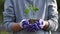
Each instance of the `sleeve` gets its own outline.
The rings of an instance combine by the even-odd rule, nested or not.
[[[48,21],[49,25],[48,29],[52,31],[56,31],[58,27],[58,13],[57,8],[57,4],[56,0],[48,0]]]
[[[4,27],[6,31],[12,31],[11,27],[12,23],[14,23],[15,20],[14,9],[12,0],[5,0],[4,8],[3,17],[4,23]]]

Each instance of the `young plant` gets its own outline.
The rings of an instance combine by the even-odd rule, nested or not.
[[[36,7],[32,6],[32,4],[30,4],[28,9],[27,7],[24,12],[26,14],[28,14],[30,12],[30,8],[35,12],[37,12],[39,9]]]
[[[35,8],[32,4],[30,4],[28,9],[27,7],[24,12],[26,14],[28,14],[30,11],[31,8],[34,12],[36,12],[39,10],[36,6]],[[36,23],[34,22],[38,20],[32,18],[32,19],[29,20],[30,24]],[[32,17],[34,17],[34,13],[33,13]]]

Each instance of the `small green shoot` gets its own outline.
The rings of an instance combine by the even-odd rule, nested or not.
[[[35,8],[32,4],[30,4],[28,9],[27,7],[24,12],[26,14],[28,14],[30,11],[31,8],[34,12],[37,12],[39,10],[36,6]]]

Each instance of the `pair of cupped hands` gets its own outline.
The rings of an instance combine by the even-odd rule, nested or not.
[[[42,30],[45,25],[44,20],[40,19],[35,21],[36,22],[32,24],[28,21],[31,19],[24,19],[19,23],[22,28],[23,29],[28,32],[35,32],[39,30]]]

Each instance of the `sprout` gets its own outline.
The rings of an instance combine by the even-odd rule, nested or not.
[[[24,12],[26,14],[28,14],[30,12],[30,8],[31,9],[35,12],[37,12],[39,9],[31,4],[30,3],[29,8],[26,8]],[[31,24],[35,23],[36,19],[32,18],[29,20],[30,24]],[[32,17],[34,17],[34,13],[33,13]]]
[[[37,12],[39,10],[36,6],[35,8],[32,4],[30,4],[28,9],[27,7],[24,12],[26,14],[28,14],[30,11],[31,8],[34,12]]]

